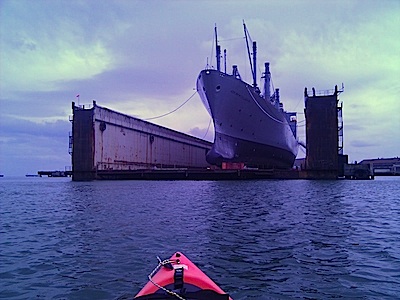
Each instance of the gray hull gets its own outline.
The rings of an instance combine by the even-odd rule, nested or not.
[[[212,164],[219,165],[223,162],[242,162],[249,166],[267,168],[292,168],[298,149],[298,143],[293,134],[283,112],[278,109],[259,95],[252,86],[230,75],[214,70],[203,70],[198,77],[197,84],[197,90],[214,123],[215,137],[213,146],[207,155],[207,161]]]

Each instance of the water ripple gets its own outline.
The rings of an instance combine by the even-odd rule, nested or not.
[[[178,250],[183,252],[236,299],[396,299],[400,293],[400,237],[398,233],[400,226],[400,178],[393,178],[370,181],[263,181],[225,182],[134,181],[72,182],[65,179],[40,179],[0,180],[0,279],[2,283],[0,299],[131,299],[145,282],[156,263],[156,256],[167,257]]]

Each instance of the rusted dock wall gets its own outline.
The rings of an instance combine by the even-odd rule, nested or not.
[[[157,168],[206,168],[208,164],[205,159],[206,153],[211,147],[211,143],[170,129],[99,106],[94,101],[92,106],[88,108],[73,105],[73,141],[72,154],[73,180],[90,180],[97,179],[98,172],[123,171]]]
[[[324,176],[336,178],[338,174],[338,146],[339,142],[338,133],[338,95],[337,88],[332,93],[320,95],[315,93],[314,88],[312,94],[308,94],[305,89],[305,106],[306,128],[306,146],[307,150],[306,167],[309,174],[315,173],[315,177],[321,177],[323,172]]]
[[[93,119],[94,113],[94,109],[81,109],[80,107],[76,107],[74,103],[72,103],[73,109],[72,132],[72,166],[73,180],[91,180],[95,178],[96,172],[94,165],[94,148],[95,148]]]

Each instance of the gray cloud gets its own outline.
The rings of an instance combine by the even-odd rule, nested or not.
[[[1,168],[0,172],[6,171],[7,175],[20,175],[28,173],[31,174],[43,169],[47,170],[59,169],[63,170],[67,166],[71,166],[70,157],[68,153],[68,136],[71,129],[71,124],[67,121],[57,121],[53,123],[47,122],[42,124],[10,117],[2,116],[0,124],[0,162]]]
[[[20,136],[24,136],[30,138],[36,138],[43,137],[52,139],[53,138],[63,138],[68,137],[68,132],[71,131],[71,123],[67,120],[58,120],[54,122],[47,122],[39,123],[31,121],[13,117],[7,116],[3,116],[0,123],[1,127],[0,133],[2,137],[11,138],[17,138]]]
[[[206,128],[201,128],[197,127],[191,128],[188,132],[189,134],[199,138],[207,140],[211,142],[213,141],[214,135],[212,127],[212,123],[211,126]]]
[[[366,140],[353,140],[350,142],[351,146],[352,146],[356,148],[362,148],[374,146],[378,146],[379,144],[380,143]]]

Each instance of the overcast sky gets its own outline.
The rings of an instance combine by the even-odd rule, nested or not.
[[[400,0],[361,1],[341,0],[309,1],[305,0],[251,1],[160,1],[148,1],[0,0],[1,59],[0,63],[0,174],[11,175],[33,174],[40,170],[59,170],[71,165],[71,158],[68,152],[68,135],[71,130],[69,117],[72,113],[71,102],[79,100],[80,104],[90,104],[94,98],[98,105],[144,119],[162,115],[175,109],[194,94],[197,75],[208,64],[215,65],[213,46],[214,24],[218,26],[220,45],[228,50],[228,67],[236,63],[243,78],[250,82],[242,22],[244,18],[252,39],[258,42],[258,68],[260,76],[264,61],[270,61],[274,86],[280,88],[281,98],[286,110],[299,112],[299,121],[304,120],[304,87],[326,90],[344,84],[344,92],[340,96],[343,106],[344,130],[344,151],[352,161],[370,158],[400,156]],[[206,135],[210,119],[197,94],[186,105],[167,117],[151,120],[158,124],[209,140],[213,138],[212,126]],[[305,141],[304,127],[300,127],[300,140]]]

